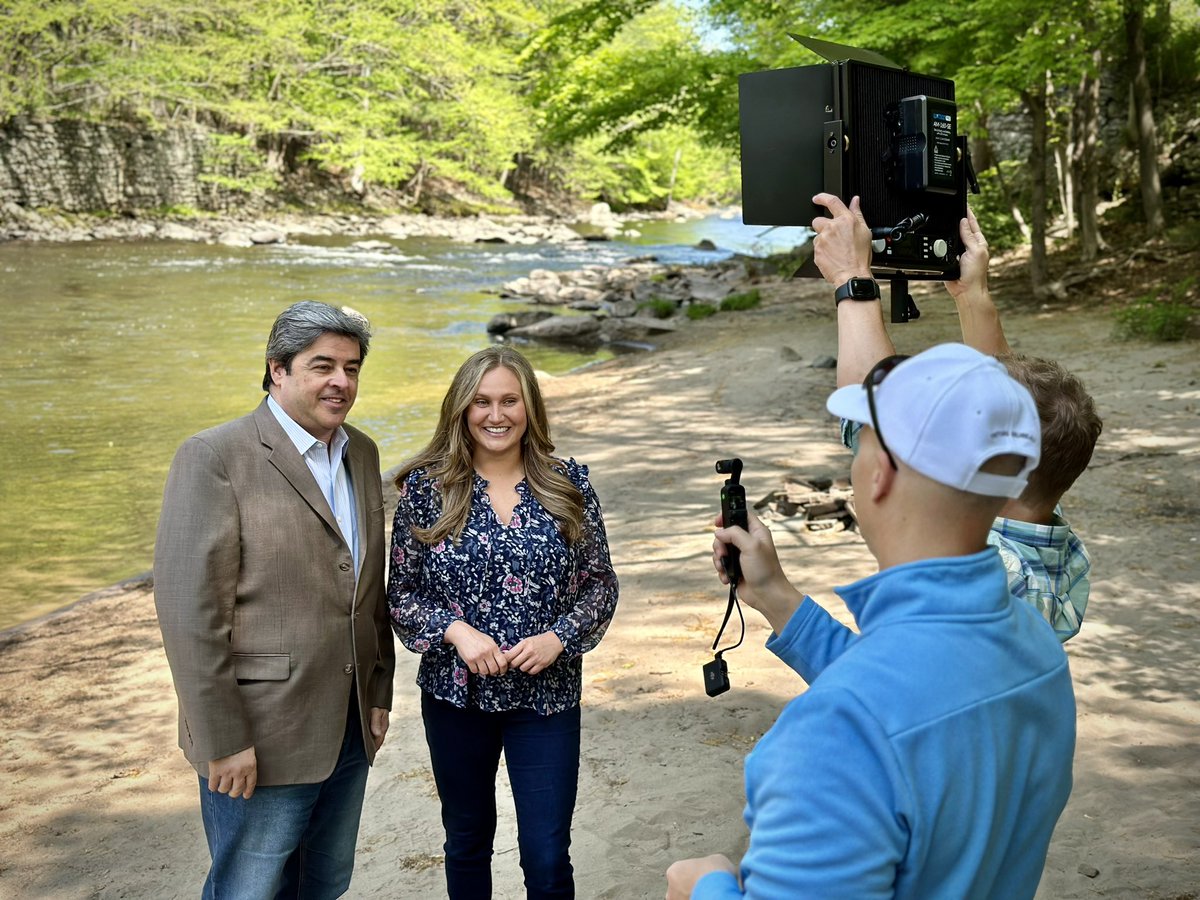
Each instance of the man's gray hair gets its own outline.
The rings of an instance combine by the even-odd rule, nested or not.
[[[360,361],[365,360],[369,347],[371,335],[369,322],[362,314],[348,307],[338,308],[322,302],[305,300],[295,303],[279,314],[272,327],[266,347],[266,370],[263,381],[263,391],[268,391],[272,383],[271,361],[281,363],[290,375],[293,359],[324,335],[329,333],[341,335],[357,341],[360,347]]]

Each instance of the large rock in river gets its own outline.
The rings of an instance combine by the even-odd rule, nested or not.
[[[510,336],[546,340],[589,343],[595,342],[599,338],[600,322],[591,316],[553,316],[533,324],[512,329],[506,333]]]
[[[493,316],[486,329],[489,334],[504,334],[516,329],[532,325],[554,316],[551,312],[544,310],[527,310],[521,311],[501,313]]]

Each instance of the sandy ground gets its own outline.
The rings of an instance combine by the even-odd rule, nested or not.
[[[738,454],[751,501],[781,486],[785,473],[847,474],[849,459],[822,404],[834,384],[834,371],[809,365],[835,349],[833,305],[825,291],[808,284],[770,291],[765,308],[690,324],[655,353],[631,356],[547,382],[559,451],[589,464],[604,507],[622,590],[618,617],[585,668],[583,759],[573,847],[580,898],[662,897],[664,869],[676,858],[721,851],[736,859],[746,846],[741,760],[804,683],[762,648],[768,629],[748,610],[745,645],[728,655],[733,690],[714,700],[704,694],[700,672],[724,608],[724,594],[709,565],[712,522],[720,481],[713,460]],[[1074,791],[1050,850],[1039,898],[1189,898],[1200,896],[1200,593],[1197,583],[1200,489],[1199,362],[1195,344],[1115,343],[1107,311],[1084,307],[1006,310],[1006,329],[1019,350],[1058,358],[1082,377],[1097,399],[1106,427],[1091,468],[1068,497],[1067,512],[1094,556],[1092,597],[1083,633],[1068,645],[1079,705]],[[175,703],[149,594],[145,587],[104,591],[51,618],[0,636],[0,898],[195,897],[207,866],[194,777],[175,745]],[[444,896],[438,809],[418,714],[415,656],[401,650],[392,730],[368,784],[352,897],[426,898]],[[845,622],[849,616],[830,589],[870,573],[873,563],[856,532],[812,535],[783,520],[772,525],[788,572]],[[902,352],[954,337],[958,326],[948,297],[923,301],[924,318],[892,330]],[[498,898],[522,897],[513,818],[505,784],[495,866]]]

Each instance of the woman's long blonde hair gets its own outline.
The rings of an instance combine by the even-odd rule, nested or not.
[[[508,346],[494,345],[474,353],[459,368],[443,400],[436,430],[429,444],[414,457],[403,464],[393,481],[399,489],[413,470],[423,467],[427,478],[439,481],[442,498],[442,514],[430,528],[414,528],[413,534],[425,544],[436,544],[448,536],[457,542],[466,523],[471,504],[474,473],[473,456],[474,444],[466,424],[466,413],[474,399],[484,375],[498,367],[508,368],[518,379],[527,415],[527,425],[520,442],[526,482],[535,497],[558,521],[568,543],[575,543],[583,534],[583,496],[563,471],[561,463],[552,456],[554,450],[544,403],[532,365],[518,352]]]

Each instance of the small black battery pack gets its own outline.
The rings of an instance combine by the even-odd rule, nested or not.
[[[727,665],[723,658],[718,657],[703,666],[705,689],[708,696],[715,697],[729,690],[730,686]]]

